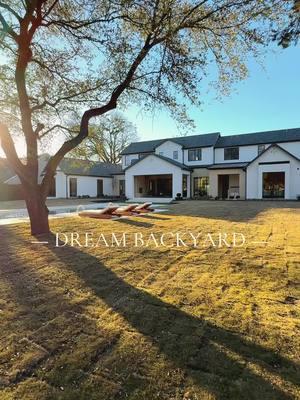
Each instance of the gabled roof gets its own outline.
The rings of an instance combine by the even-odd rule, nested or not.
[[[300,162],[300,159],[282,147],[277,144],[272,144],[272,145],[268,147],[262,152],[258,155],[252,160],[248,163],[248,166],[254,162],[271,149],[274,148],[278,148],[285,153],[291,157],[295,159]]]
[[[96,162],[85,160],[76,159],[70,158],[65,158],[59,163],[59,168],[67,175],[95,176],[104,177],[111,177],[112,174],[117,173],[115,174],[122,172],[122,166],[119,164],[115,164],[100,162]]]
[[[189,167],[172,159],[156,154],[152,153],[154,154],[150,154],[146,155],[145,156],[133,161],[128,167],[126,167],[124,171],[125,171],[137,164],[143,160],[150,156],[153,156],[163,160],[173,165],[182,169],[183,170],[192,171],[192,168]]]
[[[122,155],[128,154],[147,153],[154,152],[156,148],[168,140],[176,143],[180,145],[185,149],[189,148],[202,147],[209,147],[215,145],[219,137],[220,133],[211,133],[209,134],[194,135],[190,136],[178,137],[138,142],[134,142],[129,145],[123,150]]]
[[[244,134],[219,137],[215,146],[217,148],[223,147],[242,146],[249,145],[268,144],[288,142],[296,141],[300,141],[300,128],[296,128],[294,129],[290,129],[270,131],[261,132]]]

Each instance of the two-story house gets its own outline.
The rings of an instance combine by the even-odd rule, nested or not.
[[[178,193],[184,198],[208,196],[215,198],[263,199],[268,198],[296,199],[300,194],[300,129],[281,130],[228,136],[222,136],[218,133],[172,138],[132,143],[122,152],[122,166],[125,176],[126,195],[130,200],[139,201],[147,201],[150,197],[153,201],[166,202],[171,201]]]
[[[122,166],[103,163],[65,158],[59,165],[50,190],[49,197],[64,198],[83,196],[97,197],[126,195],[129,200],[138,201],[169,202],[179,194],[184,198],[194,198],[207,197],[227,199],[235,198],[244,199],[266,199],[270,198],[297,199],[300,194],[300,129],[295,129],[272,131],[230,136],[222,136],[217,133],[163,139],[131,143],[122,153]],[[11,170],[0,182],[4,194],[9,192],[7,185],[18,186],[20,183],[19,179]],[[42,179],[45,166],[50,155],[40,155],[39,163],[40,179]],[[4,167],[0,165],[0,175]]]

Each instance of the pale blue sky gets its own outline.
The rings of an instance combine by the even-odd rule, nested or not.
[[[190,114],[196,122],[196,129],[189,134],[197,134],[213,132],[221,132],[222,135],[237,134],[267,130],[271,130],[300,127],[300,47],[291,47],[285,50],[275,47],[266,54],[263,68],[255,60],[249,61],[249,78],[236,84],[230,96],[219,100],[214,100],[215,93],[207,94],[203,96],[201,109],[195,108],[190,108]],[[140,140],[147,140],[166,137],[170,137],[180,134],[174,122],[165,111],[156,112],[155,116],[146,115],[135,107],[124,113],[137,127]]]

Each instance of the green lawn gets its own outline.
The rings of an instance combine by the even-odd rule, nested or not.
[[[246,222],[241,214],[241,221],[223,218],[161,215],[152,215],[147,218],[139,217],[117,221],[100,221],[76,218],[52,221],[52,232],[87,232],[100,234],[141,232],[145,235],[172,231],[243,232],[248,240],[243,248],[186,247],[167,248],[151,246],[147,248],[90,248],[54,247],[54,236],[48,245],[32,244],[27,224],[0,228],[0,344],[0,399],[54,399],[77,399],[183,400],[194,399],[208,400],[300,399],[299,374],[299,292],[296,285],[299,280],[300,250],[300,213],[298,209],[268,208]],[[254,244],[253,241],[266,241],[266,244]]]

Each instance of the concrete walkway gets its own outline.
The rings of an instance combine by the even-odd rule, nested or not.
[[[47,202],[47,206],[50,207],[58,207],[62,206],[66,207],[70,206],[74,206],[90,204],[94,204],[95,200],[97,202],[101,202],[105,203],[109,201],[109,199],[103,199],[103,200],[96,198],[90,198],[88,199],[48,199]],[[16,200],[14,201],[0,201],[0,210],[25,209],[26,205],[24,200]]]

